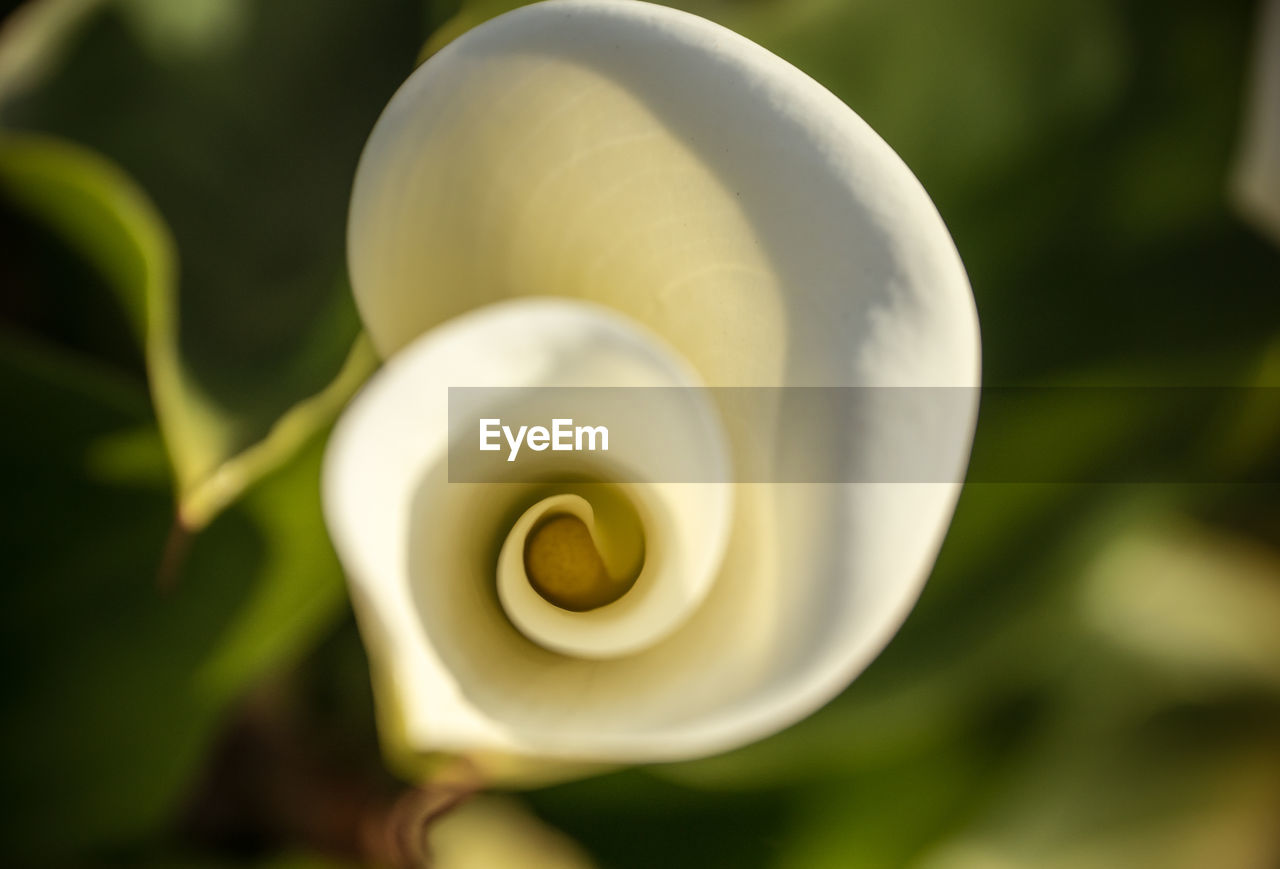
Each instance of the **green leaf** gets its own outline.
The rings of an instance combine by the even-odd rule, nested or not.
[[[9,335],[0,347],[0,386],[10,423],[0,431],[7,496],[0,509],[7,536],[6,567],[14,579],[0,617],[0,659],[5,662],[6,690],[0,704],[0,774],[7,786],[0,827],[9,854],[48,858],[135,840],[167,822],[177,810],[224,712],[246,681],[287,663],[340,616],[345,607],[340,570],[325,535],[316,486],[322,443],[313,437],[294,460],[267,477],[193,541],[182,583],[165,594],[155,587],[156,564],[173,519],[167,481],[154,472],[165,461],[145,393],[91,361]]]
[[[841,869],[852,865],[864,869],[892,869],[912,865],[920,854],[964,820],[980,802],[991,779],[990,760],[975,743],[964,743],[914,755],[903,762],[865,771],[805,792],[795,823],[787,833],[778,866],[804,866],[808,869]]]
[[[7,339],[0,373],[9,421],[0,435],[8,495],[0,509],[9,538],[6,566],[14,578],[2,616],[0,639],[7,683],[0,720],[0,758],[9,796],[0,817],[0,831],[11,854],[35,855],[72,852],[91,843],[136,835],[158,823],[196,764],[213,723],[212,713],[186,691],[187,672],[201,659],[244,590],[250,571],[230,572],[230,581],[192,580],[175,599],[164,600],[153,586],[158,556],[172,518],[168,484],[104,483],[91,475],[88,457],[94,443],[151,423],[145,394],[119,384],[109,393],[98,387],[103,377],[91,363]],[[241,522],[226,531],[242,554],[251,556],[257,545],[255,532]],[[162,450],[157,436],[149,449]]]
[[[423,18],[418,0],[379,0],[357,7],[249,0],[176,4],[146,0],[110,0],[59,35],[64,60],[31,77],[0,108],[6,128],[5,195],[19,210],[49,226],[106,276],[144,344],[157,414],[174,466],[184,524],[202,527],[261,474],[288,457],[302,435],[327,421],[373,367],[343,275],[346,203],[360,148],[378,113],[411,65]],[[19,63],[29,39],[0,41],[0,70]]]
[[[296,658],[334,624],[347,605],[342,571],[331,548],[321,511],[319,485],[324,438],[311,435],[296,458],[281,466],[248,493],[235,512],[254,524],[264,543],[256,570],[257,580],[218,639],[217,644],[194,675],[194,689],[218,702],[233,699],[242,686]]]
[[[69,247],[81,254],[103,276],[126,314],[139,342],[143,344],[154,405],[175,471],[179,493],[185,495],[212,473],[231,448],[231,431],[208,399],[193,382],[178,356],[175,299],[176,262],[172,239],[164,223],[145,194],[116,166],[85,148],[46,137],[6,134],[0,137],[0,191],[13,206],[58,232]]]
[[[264,474],[290,458],[304,440],[331,420],[377,364],[375,355],[365,338],[359,337],[334,380],[320,392],[295,406],[273,424],[263,439],[237,454],[231,424],[193,379],[183,364],[177,344],[174,251],[168,231],[146,196],[115,165],[81,147],[45,137],[0,134],[0,191],[14,206],[57,231],[69,247],[85,257],[113,289],[145,349],[152,398],[175,473],[181,522],[188,530],[201,528]]]

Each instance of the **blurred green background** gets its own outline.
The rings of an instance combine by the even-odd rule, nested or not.
[[[408,0],[35,0],[0,3],[0,462],[4,592],[0,615],[0,862],[25,866],[359,866],[385,853],[373,832],[406,787],[385,775],[378,754],[365,659],[319,512],[318,462],[333,415],[372,367],[344,277],[344,215],[357,155],[380,110],[422,52],[515,3]],[[1198,417],[1171,463],[1171,479],[1221,479],[1217,485],[971,484],[922,601],[884,655],[834,703],[789,731],[723,758],[627,771],[466,806],[437,830],[439,866],[772,867],[1272,867],[1280,864],[1280,502],[1262,479],[1280,460],[1280,406],[1265,391]],[[949,224],[971,276],[982,321],[986,384],[1280,385],[1280,250],[1232,214],[1226,195],[1258,9],[1253,2],[1098,0],[711,0],[677,4],[745,33],[823,82],[864,117],[915,170]],[[1049,401],[979,423],[978,453],[1037,452],[1062,480],[1142,454],[1164,423],[1135,411],[1092,415]]]

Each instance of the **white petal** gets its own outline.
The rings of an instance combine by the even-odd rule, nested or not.
[[[562,295],[604,304],[656,333],[710,385],[978,386],[978,335],[972,293],[946,229],[922,188],[889,147],[834,95],[750,41],[694,16],[639,2],[575,2],[533,5],[493,20],[458,38],[414,73],[380,119],[362,158],[352,202],[349,242],[353,287],[365,323],[379,350],[389,356],[450,317],[516,295]],[[421,749],[501,750],[523,755],[605,761],[671,760],[727,749],[767,734],[811,712],[845,686],[887,643],[917,598],[949,520],[958,484],[736,485],[728,547],[705,601],[678,630],[644,652],[603,662],[560,656],[521,639],[492,604],[485,634],[454,629],[440,612],[402,611],[374,602],[360,608],[366,635],[375,646],[420,624],[440,656],[434,682],[417,671],[394,678],[410,743]],[[951,455],[971,438],[976,406],[938,422],[902,415],[866,420],[866,431],[822,460],[921,452]],[[381,561],[356,567],[403,572],[404,547],[351,519],[349,534]],[[367,450],[399,451],[371,425]],[[479,591],[448,606],[486,603]],[[389,666],[402,649],[374,653]],[[326,504],[342,495],[328,484]]]
[[[1262,230],[1280,244],[1280,0],[1271,0],[1260,7],[1252,74],[1246,90],[1243,140],[1233,179],[1233,192],[1239,209]]]
[[[617,657],[651,646],[685,622],[705,597],[721,563],[730,524],[732,494],[727,484],[680,484],[645,475],[664,466],[644,444],[613,443],[607,468],[625,476],[624,492],[643,517],[648,540],[643,568],[633,588],[621,600],[588,612],[568,612],[543,599],[526,580],[523,563],[524,539],[547,510],[579,514],[593,527],[592,506],[579,495],[560,494],[539,500],[512,524],[502,514],[532,497],[537,485],[449,482],[449,387],[676,387],[660,405],[667,437],[714,479],[729,481],[729,452],[714,410],[698,390],[695,374],[658,341],[607,309],[570,300],[530,299],[491,305],[436,330],[399,352],[372,380],[344,416],[330,447],[326,502],[335,539],[356,587],[369,600],[390,593],[394,598],[374,605],[401,608],[410,586],[473,582],[486,593],[495,585],[505,614],[529,638],[555,651],[591,658]],[[506,537],[495,561],[464,551],[478,536],[488,546],[497,531]],[[451,409],[471,420],[491,415],[460,400]],[[591,471],[575,452],[572,471]],[[415,522],[412,515],[450,517]]]
[[[728,481],[728,450],[711,408],[700,396],[693,373],[658,341],[606,309],[569,300],[530,299],[489,306],[432,331],[396,355],[354,399],[332,436],[326,461],[324,504],[333,540],[346,567],[370,644],[402,694],[397,700],[409,730],[427,745],[449,739],[450,727],[461,727],[455,739],[465,743],[479,715],[466,704],[466,686],[456,684],[459,667],[478,666],[477,677],[496,690],[519,692],[538,687],[547,703],[561,692],[518,666],[523,662],[546,666],[547,653],[531,649],[512,625],[546,649],[590,659],[619,657],[654,645],[688,620],[708,593],[721,565],[731,521],[731,487],[726,483],[678,484],[643,480],[622,486],[643,515],[647,540],[644,566],[634,588],[618,601],[588,612],[572,613],[546,602],[523,575],[523,540],[541,512],[566,500],[591,523],[589,502],[574,494],[541,500],[510,525],[512,505],[526,505],[542,486],[531,482],[467,483],[449,481],[449,387],[589,386],[682,387],[664,416],[670,435]],[[635,458],[613,450],[610,462],[631,467]],[[492,599],[495,583],[505,616]],[[496,559],[493,543],[506,538]]]
[[[485,303],[514,295],[568,295],[608,304],[664,336],[713,385],[975,382],[976,334],[972,298],[952,242],[926,194],[892,150],[835,96],[774,55],[716,24],[664,7],[634,2],[550,2],[522,8],[479,26],[439,51],[407,80],[381,116],[362,155],[353,193],[347,240],[353,288],[366,328],[385,357],[439,322]]]

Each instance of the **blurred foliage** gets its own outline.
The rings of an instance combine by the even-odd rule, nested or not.
[[[0,62],[8,75],[0,152],[3,238],[3,377],[7,419],[23,421],[4,428],[6,549],[16,582],[0,644],[15,668],[5,695],[0,775],[7,785],[0,831],[7,851],[29,860],[126,845],[172,824],[222,722],[247,685],[290,663],[344,613],[345,596],[319,511],[318,472],[323,429],[372,363],[362,342],[342,273],[346,189],[366,130],[417,50],[419,8],[392,4],[367,19],[354,8],[239,4],[55,3],[20,8],[5,24],[0,57],[13,58],[21,36],[47,49],[61,40],[65,59],[41,79],[29,62]],[[246,489],[247,496],[193,540],[187,525],[204,525]],[[48,20],[80,30],[50,36]],[[173,489],[190,509],[174,519]],[[37,15],[36,36],[18,15]]]
[[[0,367],[7,412],[23,424],[3,427],[0,448],[8,458],[3,516],[7,562],[14,578],[0,633],[0,654],[10,663],[0,718],[0,775],[7,785],[0,830],[6,847],[16,852],[62,853],[140,835],[170,818],[229,702],[251,681],[290,661],[339,617],[345,605],[341,574],[324,533],[317,488],[320,452],[318,439],[191,543],[177,587],[162,594],[155,581],[173,516],[162,448],[144,391],[78,358],[60,356],[9,335]]]
[[[6,689],[0,708],[3,853],[24,865],[342,867],[345,857],[314,859],[293,818],[269,828],[200,817],[210,793],[250,791],[297,772],[228,762],[227,739],[263,717],[261,694],[289,697],[290,713],[271,712],[270,743],[307,746],[382,787],[365,664],[319,513],[318,466],[326,424],[371,366],[343,275],[343,224],[354,163],[377,114],[427,42],[426,53],[514,3],[404,0],[32,0],[0,26],[0,395],[4,395],[5,563],[12,580],[0,634]],[[611,774],[526,795],[526,804],[606,866],[1266,867],[1277,861],[1280,808],[1280,509],[1272,485],[969,485],[921,605],[887,651],[841,698],[790,731],[722,758]],[[681,5],[752,37],[819,79],[866,118],[920,176],[952,230],[978,295],[988,384],[1267,384],[1280,380],[1280,253],[1231,217],[1224,198],[1255,3],[971,0],[691,0]],[[1053,403],[979,421],[978,452],[1041,450],[1065,476],[1143,456],[1165,422],[1123,413],[1087,417]],[[1267,402],[1193,417],[1171,463],[1249,474],[1276,464],[1280,414]],[[437,831],[441,866],[507,846],[579,866],[583,855],[512,803],[477,803]],[[188,513],[174,522],[174,492]]]
[[[87,226],[60,226],[92,258],[111,257],[108,277],[145,342],[150,385],[183,496],[199,502],[198,487],[220,475],[222,463],[266,436],[289,406],[323,389],[340,371],[359,328],[342,272],[346,186],[334,180],[352,176],[361,145],[388,92],[404,76],[394,46],[413,51],[418,10],[387,2],[358,11],[344,4],[122,1],[104,7],[59,69],[35,90],[15,95],[0,115],[7,127],[34,128],[88,145],[121,167],[66,166],[55,180],[49,163],[74,161],[50,141],[41,153],[32,142],[8,159],[7,185],[18,205],[34,205],[55,222],[72,215],[83,222],[86,200],[97,196],[105,213],[136,240],[140,250],[118,255]],[[33,292],[16,299],[28,318],[49,318],[46,301]],[[189,525],[203,525],[230,498],[213,496],[214,506],[191,504]],[[155,207],[130,191],[124,172],[149,192]],[[175,298],[174,282],[180,269],[182,293]],[[355,363],[367,373],[371,355]]]

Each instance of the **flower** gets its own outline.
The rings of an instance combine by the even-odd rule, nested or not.
[[[461,36],[421,66],[395,95],[374,129],[358,167],[347,240],[353,289],[363,323],[386,364],[348,408],[332,436],[323,480],[327,522],[345,569],[374,674],[382,735],[390,760],[403,768],[434,752],[461,753],[500,776],[527,762],[627,763],[676,760],[721,752],[775,732],[815,710],[844,688],[887,644],[920,593],[952,513],[976,415],[975,400],[939,425],[888,414],[839,449],[855,457],[961,451],[951,483],[734,483],[734,428],[711,403],[689,405],[672,420],[718,483],[632,485],[611,503],[610,488],[533,492],[528,484],[447,483],[447,387],[570,385],[757,386],[958,386],[977,396],[979,345],[973,298],[953,243],[925,191],[889,147],[841,101],[795,68],[740,36],[690,14],[631,0],[555,0],[509,12]],[[546,551],[570,554],[548,568],[590,583],[635,582],[613,602],[578,612],[549,601],[529,552],[551,515],[570,516]]]

